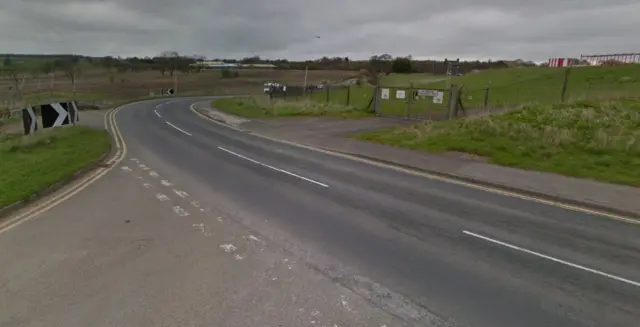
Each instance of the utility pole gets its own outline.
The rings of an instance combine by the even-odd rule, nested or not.
[[[307,86],[308,72],[308,64],[305,65],[305,70],[303,86],[303,99],[306,95]],[[315,36],[314,39],[320,39],[320,36]]]
[[[178,85],[178,83],[177,70],[174,70],[174,75],[173,73],[174,81],[174,96],[177,95]]]
[[[447,83],[446,88],[449,89],[451,85],[451,78],[452,72],[451,70],[452,66],[450,60],[449,62],[448,60],[446,69],[447,79]]]
[[[306,95],[307,84],[308,72],[308,63],[305,67],[304,81],[303,86],[303,99]]]

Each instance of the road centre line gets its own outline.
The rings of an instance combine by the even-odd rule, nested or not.
[[[268,168],[288,175],[298,178],[317,185],[324,187],[329,187],[329,185],[310,179],[288,171],[269,165],[247,157],[222,147],[217,148],[221,150],[238,157],[254,163]]]
[[[154,110],[153,110],[156,115],[160,118],[162,118],[162,117],[155,108]]]
[[[538,257],[568,266],[574,268],[578,269],[615,280],[638,287],[640,287],[640,282],[634,281],[610,274],[601,271],[586,267],[566,261],[546,255],[510,244],[464,230],[463,233],[470,236],[480,239],[518,251],[533,255]]]
[[[550,200],[513,191],[508,191],[502,188],[486,186],[451,177],[447,177],[421,171],[406,168],[344,153],[300,143],[280,139],[243,129],[227,124],[219,122],[199,112],[195,109],[196,102],[191,104],[189,108],[196,116],[221,126],[241,132],[248,132],[252,135],[260,138],[321,153],[328,155],[368,164],[374,166],[425,178],[479,190],[486,192],[537,203],[555,207],[576,212],[585,213],[636,225],[640,224],[640,220],[619,214],[615,214],[610,212],[599,210],[555,200]]]
[[[167,121],[165,121],[168,125],[181,132],[189,136],[191,136],[193,135],[188,132],[187,132]]]

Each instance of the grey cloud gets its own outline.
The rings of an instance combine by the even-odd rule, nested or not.
[[[167,49],[189,54],[198,53],[213,57],[237,57],[255,55],[296,59],[327,55],[366,58],[373,54],[385,52],[397,55],[411,54],[415,57],[478,59],[519,58],[542,60],[555,56],[574,56],[584,53],[601,53],[625,51],[640,51],[632,42],[640,28],[640,4],[632,0],[543,0],[533,1],[511,0],[407,0],[393,1],[371,0],[282,0],[274,1],[254,0],[234,1],[212,0],[74,0],[4,0],[0,10],[0,52],[59,53],[79,53],[91,55],[155,55]]]

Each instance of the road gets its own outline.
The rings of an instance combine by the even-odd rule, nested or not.
[[[127,154],[123,161],[103,178],[48,213],[0,235],[0,281],[9,299],[0,309],[0,326],[81,326],[89,321],[94,326],[139,325],[168,326],[186,325],[265,326],[528,326],[635,326],[640,317],[640,226],[427,178],[274,141],[206,121],[188,109],[192,100],[175,100],[168,103],[159,100],[127,106],[117,114],[117,122],[126,144]]]

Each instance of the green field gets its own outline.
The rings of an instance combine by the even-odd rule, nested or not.
[[[406,88],[413,84],[415,88],[428,86],[436,82],[446,80],[446,76],[439,75],[423,74],[419,74],[394,74],[383,76],[381,77],[380,84],[384,86],[391,87],[401,87]]]
[[[485,98],[487,94],[487,108],[511,108],[524,105],[560,103],[566,69],[534,67],[535,68],[505,68],[477,72],[451,78],[451,83],[464,86],[461,98],[466,109],[480,108],[484,107]],[[614,67],[574,67],[570,69],[565,97],[566,103],[584,100],[598,100],[640,96],[640,65],[626,65]],[[421,74],[395,74],[381,77],[381,87],[390,89],[391,99],[381,102],[380,109],[382,113],[392,115],[426,116],[441,114],[447,111],[448,97],[447,91],[442,104],[434,104],[431,98],[418,99],[409,106],[406,100],[394,99],[395,92],[402,89],[408,94],[414,90],[422,89],[445,90],[448,82],[445,77]],[[347,92],[350,92],[349,101],[351,105],[359,107],[368,105],[374,92],[373,85],[351,86],[350,91],[343,88],[331,89],[328,97],[325,90],[318,91],[310,96],[313,101],[347,104]],[[414,82],[414,89],[408,88]]]
[[[271,100],[266,96],[252,96],[248,97],[220,98],[212,101],[212,107],[227,113],[241,117],[252,118],[287,117],[318,116],[326,116],[348,118],[357,118],[373,115],[370,111],[359,107],[341,105],[330,102],[329,103],[312,101],[308,100],[302,101],[281,100],[275,99]]]
[[[636,186],[640,186],[640,166],[640,100],[618,100],[614,101],[594,101],[560,105],[537,105],[504,114],[434,123],[425,123],[357,135],[359,139],[435,153],[451,151],[475,154],[487,158],[492,163],[526,169],[559,173],[565,175]]]
[[[547,104],[560,103],[566,69],[558,68],[510,68],[489,70],[452,78],[452,83],[466,86],[463,95],[463,103],[469,107],[482,107],[484,99],[485,91],[489,87],[488,107],[493,108],[512,107],[527,104]],[[640,65],[625,65],[614,67],[575,67],[571,68],[568,79],[566,98],[566,102],[594,99],[613,99],[630,96],[640,96]],[[445,80],[428,85],[436,88],[445,86]]]
[[[110,139],[107,132],[79,126],[58,128],[43,130],[31,136],[23,136],[15,134],[0,134],[0,208],[10,205],[71,176],[79,170],[94,162],[109,149]]]

